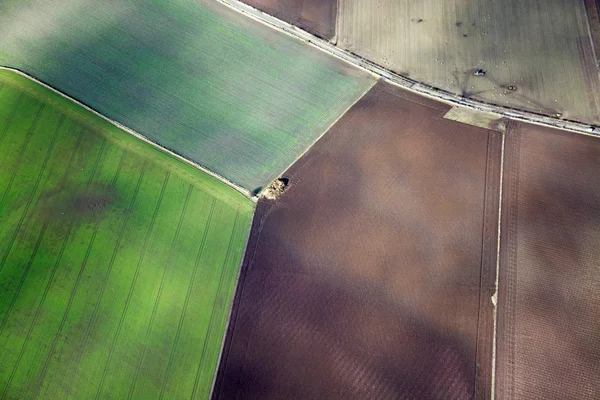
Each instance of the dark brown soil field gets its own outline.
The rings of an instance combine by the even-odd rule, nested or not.
[[[600,139],[531,125],[515,124],[507,137],[505,157],[500,276],[496,391],[498,399],[600,399]]]
[[[289,179],[289,187],[277,201],[259,201],[214,393],[216,399],[453,399],[487,398],[490,388],[492,317],[491,299],[495,268],[497,225],[500,133],[442,119],[449,107],[380,83],[371,90],[306,154],[284,176]]]
[[[241,0],[242,2],[254,7],[287,22],[300,27],[324,39],[331,39],[335,34],[335,30],[337,10],[337,0]]]

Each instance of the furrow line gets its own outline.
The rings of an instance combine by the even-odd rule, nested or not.
[[[144,162],[140,176],[137,183],[135,191],[127,211],[125,220],[121,227],[106,274],[102,282],[99,298],[94,307],[90,320],[85,328],[84,337],[84,341],[81,350],[78,354],[74,369],[74,374],[69,381],[70,383],[68,387],[66,398],[69,397],[72,387],[72,383],[79,369],[79,367],[83,354],[86,350],[90,335],[97,318],[100,303],[102,302],[106,286],[112,270],[126,227],[133,212],[134,205],[138,195],[145,172],[147,166],[147,162]]]
[[[147,351],[150,334],[161,298],[164,287],[164,283],[172,258],[174,249],[180,234],[181,228],[189,202],[190,197],[194,186],[190,183],[182,211],[178,223],[174,237],[172,241],[162,275],[157,296],[156,296],[151,315],[147,328],[142,346],[142,353],[139,359],[135,374],[130,389],[128,396],[129,400],[132,398],[138,380],[141,367]]]
[[[42,228],[39,234],[33,251],[25,267],[15,294],[14,294],[8,309],[0,326],[0,336],[2,333],[5,325],[9,318],[16,301],[30,270],[31,265],[32,265],[46,230],[50,222],[50,217],[46,216],[43,223]],[[57,138],[64,119],[64,116],[60,121],[56,129],[51,146],[48,151],[48,154],[50,154]],[[68,173],[70,164],[69,165],[62,179],[59,191],[62,190],[64,182]]]
[[[107,360],[105,364],[99,386],[95,398],[98,399],[102,391],[107,371],[111,362],[113,353],[121,331],[123,322],[126,316],[141,266],[144,260],[148,245],[150,236],[153,231],[154,226],[164,195],[170,175],[167,171],[156,207],[155,208],[147,234],[145,238],[142,250],[126,300],[124,309],[121,315],[117,329],[110,348]]]
[[[215,308],[220,294],[223,281],[224,272],[229,261],[230,256],[239,219],[239,212],[237,212],[225,259],[221,270],[219,283],[213,304],[211,313],[211,317],[204,342],[203,348],[199,362],[194,385],[191,397],[193,400],[196,396],[197,389],[200,376],[204,363],[207,346],[215,317]]]
[[[99,217],[99,209],[95,209],[92,218],[94,229],[88,245],[84,259],[81,265],[73,287],[70,294],[67,306],[64,312],[57,332],[54,338],[49,352],[44,363],[44,365],[36,386],[33,398],[37,398],[41,389],[44,380],[47,373],[49,364],[56,350],[56,346],[63,330],[69,313],[82,276],[87,264],[100,224],[101,220]],[[111,182],[110,191],[114,190],[115,185],[121,170],[124,159],[127,152],[123,151],[117,170]]]
[[[9,116],[6,121],[6,123],[1,134],[0,135],[0,144],[8,131],[8,129],[13,120],[16,113],[24,96],[24,92],[21,92]]]
[[[36,194],[51,153],[55,144],[59,129],[62,124],[64,116],[57,129],[54,137],[48,149],[40,170],[37,177],[35,182],[34,187],[28,199],[27,203],[11,239],[8,248],[5,253],[0,264],[0,271],[2,270],[6,262],[18,235],[18,234],[21,229],[26,216],[27,216],[30,207]]]
[[[15,166],[8,184],[0,200],[0,208],[2,208],[4,204],[5,199],[13,185],[15,177],[17,173],[23,157],[25,153],[30,140],[36,127],[42,112],[45,107],[45,104],[43,104],[38,111],[32,125],[28,131],[26,139],[19,152]]]
[[[185,318],[193,286],[195,282],[197,271],[201,260],[213,215],[215,203],[214,197],[211,202],[209,213],[199,248],[195,261],[194,267],[188,287],[184,304],[179,321],[175,339],[170,351],[170,355],[166,373],[161,387],[160,398],[162,400],[164,396],[168,380],[169,379],[176,349],[179,342],[180,335]]]
[[[53,266],[52,271],[41,298],[36,309],[34,316],[28,329],[27,334],[16,363],[11,374],[2,396],[4,396],[15,374],[21,359],[31,338],[35,326],[48,293],[50,287],[53,282],[56,271],[64,253],[74,222],[72,218],[66,233],[66,236],[61,246],[57,260]],[[67,168],[59,186],[58,192],[61,193],[64,188],[66,177],[70,174],[74,157],[79,148],[83,134],[81,134],[78,140],[74,150],[71,155]],[[30,261],[31,264],[41,241],[44,232],[47,227],[49,219],[47,217],[35,250]],[[0,335],[2,330],[3,327],[0,327]]]

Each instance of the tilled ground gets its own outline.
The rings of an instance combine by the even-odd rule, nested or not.
[[[441,118],[449,107],[379,83],[285,174],[290,184],[278,201],[259,201],[214,394],[218,399],[295,398],[396,399],[400,398],[451,399],[485,398],[489,391],[491,356],[491,290],[495,269],[500,133]]]
[[[503,201],[502,246],[500,270],[497,370],[497,399],[600,399],[600,277],[598,268],[600,257],[600,174],[600,141],[596,138],[530,125],[514,124],[507,137]]]

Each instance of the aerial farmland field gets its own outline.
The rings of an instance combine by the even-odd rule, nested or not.
[[[318,138],[352,104],[375,83],[370,76],[298,40],[261,24],[215,1],[174,0],[170,1],[61,0],[57,1],[0,1],[0,64],[22,70],[169,149],[252,191],[264,186],[284,170]]]
[[[374,2],[366,0],[339,0],[337,44],[405,76],[457,94],[495,104],[551,115],[562,114],[563,118],[578,120],[590,123],[600,123],[600,83],[588,26],[588,20],[583,1],[563,0],[506,1],[474,0],[385,0]],[[474,71],[482,69],[486,75],[474,77]]]
[[[335,29],[337,10],[337,0],[304,0],[300,1],[296,0],[243,0],[243,2],[289,23],[300,27],[316,35],[325,39],[331,39],[335,33]]]
[[[238,271],[254,209],[252,201],[223,183],[120,130],[68,100],[13,72],[0,71],[0,260],[0,399],[175,398],[206,399],[210,393]]]
[[[600,139],[532,125],[515,124],[507,136],[501,249],[499,283],[497,375],[497,399],[600,399],[600,288],[600,175]]]
[[[442,118],[451,108],[380,82],[367,94],[283,176],[290,180],[288,188],[277,201],[259,200],[244,262],[215,391],[215,398],[264,399],[307,398],[330,399],[460,399],[483,398],[489,394],[491,378],[492,312],[492,286],[495,276],[500,148],[500,133]]]

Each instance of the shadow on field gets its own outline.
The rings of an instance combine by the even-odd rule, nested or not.
[[[289,189],[275,202],[260,200],[252,231],[214,397],[220,399],[240,398],[451,399],[482,398],[489,390],[490,343],[486,336],[491,315],[489,270],[495,260],[488,257],[488,246],[495,248],[495,240],[488,227],[495,227],[497,208],[485,192],[487,170],[498,171],[498,133],[442,119],[449,107],[379,84],[357,103],[315,146],[284,174],[290,179]],[[487,299],[480,306],[480,295]]]

